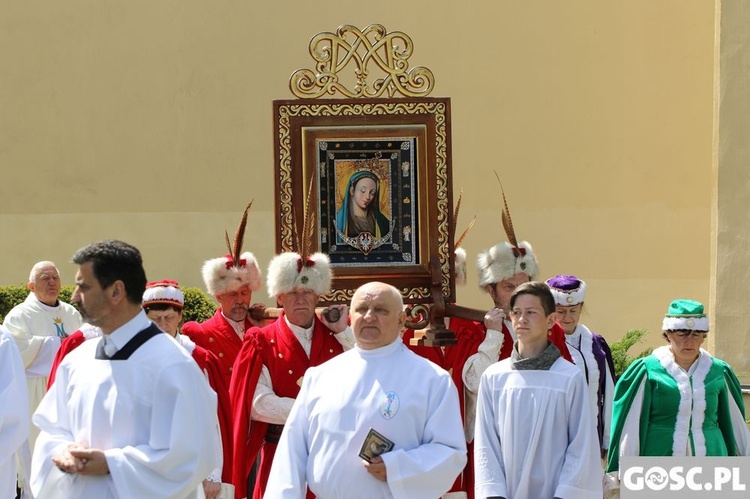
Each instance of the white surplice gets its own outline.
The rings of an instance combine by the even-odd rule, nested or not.
[[[475,439],[475,492],[477,498],[498,496],[516,499],[550,499],[557,497],[564,499],[602,499],[602,472],[598,440],[588,398],[585,380],[578,367],[559,357],[548,370],[511,370],[511,359],[505,359],[487,369],[480,382]]]
[[[27,393],[23,363],[19,352],[11,335],[4,327],[0,326],[0,499],[14,499],[16,494],[16,461],[15,454],[26,442],[29,432],[30,421],[28,408]]]
[[[184,498],[203,497],[201,482],[213,468],[219,458],[221,446],[217,420],[216,396],[194,361],[174,339],[165,334],[159,334],[146,342],[126,360],[97,360],[94,355],[101,339],[88,340],[68,355],[59,366],[55,382],[41,403],[32,420],[42,430],[35,446],[32,464],[32,490],[36,496],[52,499],[77,497],[116,498]],[[62,473],[50,460],[72,442],[82,442],[93,448],[104,449],[110,473],[101,477]],[[151,324],[142,312],[107,338],[121,349],[129,338]]]
[[[277,449],[265,494],[267,498],[304,498],[306,486],[321,499],[394,498],[435,499],[448,490],[466,463],[466,450],[456,388],[447,372],[408,350],[399,338],[391,344],[374,350],[352,349],[306,372],[301,390],[287,421]],[[358,453],[371,428],[393,441],[394,449],[382,455],[387,473],[387,482],[379,481],[367,472]]]

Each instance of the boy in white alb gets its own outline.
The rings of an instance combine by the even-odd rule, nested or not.
[[[602,495],[602,469],[600,464],[599,445],[583,376],[578,368],[560,357],[559,351],[548,339],[549,330],[554,324],[555,301],[545,283],[531,282],[520,285],[513,293],[510,303],[510,314],[517,338],[511,357],[493,365],[483,373],[479,389],[474,453],[475,467],[475,497],[483,499],[494,498],[517,499],[600,499]]]

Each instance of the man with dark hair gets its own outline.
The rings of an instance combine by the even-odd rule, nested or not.
[[[555,321],[555,300],[548,286],[540,282],[528,282],[517,287],[510,298],[510,314],[516,338],[510,357],[489,367],[482,376],[479,387],[474,452],[475,462],[483,465],[475,467],[475,497],[480,498],[553,498],[598,499],[602,497],[602,476],[598,440],[588,399],[584,377],[578,368],[562,358],[558,349],[548,338]]]
[[[34,415],[33,422],[41,429],[32,460],[32,491],[35,496],[48,498],[91,497],[104,498],[127,497],[164,497],[189,498],[202,496],[201,483],[219,459],[220,446],[216,415],[216,397],[192,358],[170,338],[148,320],[140,304],[147,280],[140,253],[134,246],[118,241],[102,241],[79,250],[72,260],[79,265],[72,300],[88,323],[101,328],[103,337],[85,342],[66,357],[58,368],[55,381]]]

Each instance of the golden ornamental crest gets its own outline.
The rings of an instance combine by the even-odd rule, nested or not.
[[[290,90],[298,98],[316,98],[326,95],[335,95],[337,91],[348,98],[375,98],[384,96],[393,97],[397,94],[407,97],[427,97],[434,87],[434,75],[428,68],[419,66],[409,70],[409,60],[413,51],[413,42],[409,36],[400,31],[388,32],[381,24],[372,24],[362,30],[350,25],[343,25],[337,28],[336,33],[320,32],[312,38],[309,45],[309,53],[316,62],[314,71],[309,69],[299,69],[290,76]],[[345,81],[345,76],[342,72],[347,66],[354,70],[353,81]]]

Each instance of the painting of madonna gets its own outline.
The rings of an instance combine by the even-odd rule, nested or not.
[[[362,233],[370,233],[376,240],[387,235],[390,228],[389,220],[380,210],[380,183],[378,178],[373,172],[362,170],[352,174],[348,181],[341,207],[336,213],[337,243],[343,243],[341,233],[349,237],[355,237]]]

